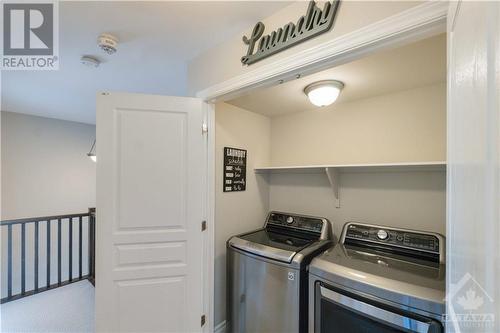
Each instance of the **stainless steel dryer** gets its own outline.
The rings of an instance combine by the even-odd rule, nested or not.
[[[445,312],[445,238],[439,234],[356,223],[348,223],[344,227],[340,241],[336,246],[314,259],[310,265],[309,290],[309,332],[323,333],[400,332],[440,333],[445,331],[442,316]]]
[[[271,212],[268,216],[265,224],[262,229],[232,237],[227,243],[228,291],[228,313],[230,332],[245,333],[252,333],[305,332],[307,328],[307,311],[308,301],[307,266],[314,256],[330,247],[332,243],[332,231],[330,223],[323,218],[276,212]]]

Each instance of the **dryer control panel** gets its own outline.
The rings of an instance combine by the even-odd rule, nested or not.
[[[348,223],[345,227],[343,232],[342,243],[353,241],[360,245],[372,246],[381,245],[387,247],[403,248],[408,250],[430,252],[439,255],[444,245],[443,238],[440,234],[429,233],[402,229],[390,228],[382,226],[352,223]]]

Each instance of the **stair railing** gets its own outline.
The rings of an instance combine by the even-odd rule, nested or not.
[[[95,208],[91,208],[85,213],[28,218],[0,221],[0,234],[2,238],[2,252],[5,251],[6,255],[2,255],[1,280],[7,283],[2,283],[0,303],[4,303],[79,281],[87,279],[94,284],[95,276]],[[40,276],[42,272],[46,276]]]

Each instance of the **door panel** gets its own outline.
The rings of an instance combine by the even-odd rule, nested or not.
[[[200,332],[200,317],[202,313],[202,241],[200,225],[203,218],[205,159],[206,137],[202,134],[203,104],[199,99],[131,94],[112,93],[98,96],[97,105],[97,141],[99,146],[97,168],[97,214],[96,275],[96,328],[98,332]]]
[[[135,228],[171,228],[182,229],[185,225],[186,216],[185,211],[187,176],[187,113],[182,113],[165,111],[163,112],[144,110],[118,109],[116,118],[117,140],[117,168],[119,172],[115,190],[120,195],[117,204],[120,229]],[[164,219],[165,211],[169,211],[169,219]],[[146,173],[148,177],[136,177]],[[142,200],[145,196],[149,200]]]
[[[119,300],[119,311],[121,317],[119,330],[131,332],[182,332],[186,331],[185,322],[178,319],[185,317],[183,312],[186,307],[185,293],[186,291],[186,281],[184,277],[177,278],[167,278],[121,281],[117,283],[116,290],[117,296]],[[137,305],[142,305],[144,312],[139,316],[137,316]],[[180,300],[172,303],[172,299]]]

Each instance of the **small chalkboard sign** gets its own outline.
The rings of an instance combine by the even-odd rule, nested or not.
[[[246,174],[247,154],[246,150],[228,147],[224,147],[224,166],[223,189],[224,192],[229,192],[246,191]]]

